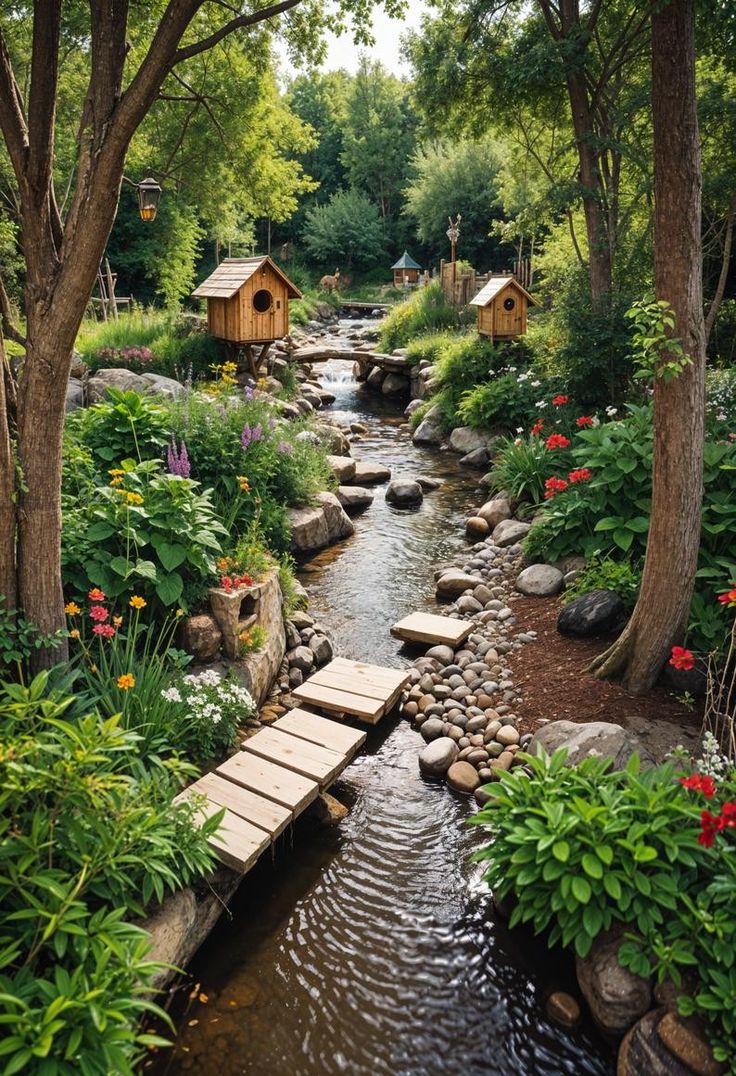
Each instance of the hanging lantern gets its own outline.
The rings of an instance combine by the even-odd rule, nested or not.
[[[147,177],[136,185],[138,191],[139,213],[141,220],[146,221],[153,221],[156,216],[162,191],[161,186],[151,177]]]

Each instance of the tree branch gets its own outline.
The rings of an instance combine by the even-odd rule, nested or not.
[[[717,319],[724,295],[729,270],[734,226],[734,219],[736,215],[736,197],[734,197],[730,204],[726,221],[723,249],[720,272],[716,290],[705,319],[705,340],[707,345],[710,335]]]
[[[218,30],[200,41],[176,50],[173,64],[178,64],[213,47],[236,30],[252,26],[284,13],[297,6],[303,0],[281,0],[281,2],[255,12],[240,15],[226,23]]]
[[[54,128],[58,74],[61,11],[61,0],[36,0],[34,8],[31,69],[31,78],[28,111],[28,181],[36,195],[36,200],[46,194],[52,172],[54,149]]]
[[[11,304],[4,283],[2,276],[0,274],[0,322],[2,326],[2,332],[7,338],[12,340],[25,348],[26,343],[26,339],[14,325]]]
[[[4,35],[0,29],[0,125],[19,188],[25,187],[26,156],[28,148],[28,132],[22,97],[12,66]]]

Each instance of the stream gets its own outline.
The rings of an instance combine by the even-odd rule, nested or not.
[[[203,1076],[334,1076],[511,1076],[609,1076],[615,1071],[614,1052],[588,1024],[568,1033],[547,1022],[542,1002],[553,989],[576,991],[572,963],[523,932],[510,932],[494,914],[480,865],[468,861],[484,834],[466,824],[468,801],[419,776],[416,757],[422,741],[408,722],[392,717],[370,732],[366,746],[331,790],[351,811],[337,828],[320,828],[304,817],[270,860],[267,856],[247,875],[227,913],[195,958],[174,1016],[178,1023],[177,1047],[157,1062],[155,1071],[169,1075],[193,1071]],[[409,662],[389,632],[391,624],[414,609],[434,609],[434,568],[465,547],[463,520],[479,501],[477,474],[461,471],[453,455],[413,446],[399,403],[388,401],[353,382],[349,363],[335,360],[316,369],[318,378],[337,398],[324,417],[363,423],[370,429],[353,447],[354,457],[389,465],[395,477],[425,474],[443,482],[415,511],[389,507],[377,486],[374,503],[356,522],[356,536],[312,558],[300,575],[310,594],[310,612],[330,631],[340,655],[395,666]],[[207,1002],[186,999],[191,983],[200,983]],[[349,321],[325,342],[345,344]]]

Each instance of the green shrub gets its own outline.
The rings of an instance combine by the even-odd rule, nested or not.
[[[160,373],[184,382],[191,378],[195,379],[206,379],[211,376],[210,370],[225,360],[225,348],[223,343],[205,332],[192,332],[182,336],[167,334],[155,338],[151,345],[153,359],[146,367],[149,371]]]
[[[501,900],[513,895],[515,904],[509,924],[530,923],[536,932],[547,931],[548,943],[572,946],[580,957],[587,955],[596,936],[617,921],[628,929],[630,940],[621,946],[618,959],[640,975],[656,972],[660,982],[671,977],[678,986],[682,967],[696,968],[701,985],[693,997],[680,998],[681,1012],[696,1012],[708,1021],[717,1058],[731,1062],[731,1072],[736,1072],[736,955],[731,941],[736,927],[736,859],[729,828],[736,823],[736,780],[732,772],[718,783],[718,803],[725,827],[720,831],[712,800],[702,798],[717,791],[702,784],[702,776],[687,777],[673,760],[642,773],[635,755],[624,771],[612,771],[608,760],[590,756],[575,766],[567,766],[564,748],[551,757],[522,755],[530,774],[521,769],[500,773],[499,784],[485,786],[491,800],[472,820],[489,831],[491,842],[475,857],[489,864],[483,878]]]
[[[627,611],[631,611],[636,603],[641,581],[641,568],[636,566],[628,559],[617,561],[609,558],[591,560],[571,584],[566,585],[563,600],[567,603],[593,590],[604,589],[613,591],[619,595]]]
[[[186,587],[189,581],[198,582],[215,575],[215,558],[222,553],[221,540],[227,531],[214,512],[208,492],[202,493],[197,482],[161,472],[160,464],[150,460],[140,464],[128,459],[115,468],[111,485],[100,488],[94,501],[67,508],[64,519],[64,540],[62,546],[62,573],[66,591],[76,597],[98,586],[113,599],[135,588],[146,599],[166,608],[176,604],[187,605]]]
[[[539,375],[522,373],[520,377],[514,369],[502,368],[499,372],[483,383],[464,391],[456,407],[459,422],[473,427],[513,431],[521,428],[528,430],[537,420],[540,414],[538,404],[561,390],[560,381],[543,380]]]
[[[437,332],[435,333],[428,333],[412,339],[406,346],[408,362],[412,365],[417,365],[424,360],[435,363],[448,347],[457,341],[458,337],[456,332]]]
[[[171,329],[171,317],[165,311],[147,310],[136,309],[122,314],[116,319],[103,322],[85,321],[82,325],[77,339],[76,346],[82,357],[93,369],[112,364],[97,360],[98,353],[107,349],[121,349],[127,347],[150,347],[155,339]]]
[[[537,436],[503,439],[497,447],[490,475],[493,490],[505,490],[513,499],[538,504],[544,499],[545,481],[555,470],[558,461],[546,447],[544,439]]]
[[[204,331],[192,331],[190,326],[182,333],[181,325],[170,315],[162,311],[134,311],[128,314],[123,314],[116,320],[100,323],[85,323],[80,331],[76,346],[93,372],[101,368],[122,367],[138,372],[153,372],[185,381],[190,374],[195,378],[207,377],[211,367],[223,361],[224,345]]]
[[[90,450],[98,467],[116,463],[125,458],[132,458],[139,461],[163,458],[165,448],[170,438],[168,415],[160,399],[140,395],[135,392],[108,388],[106,400],[92,407],[74,412],[67,418],[66,427],[69,434],[66,440],[67,453],[75,443]]]
[[[469,320],[469,315],[463,315],[451,304],[447,301],[439,283],[434,282],[425,287],[417,289],[406,299],[391,309],[382,324],[379,346],[381,351],[390,352],[397,348],[407,346],[414,337],[447,329],[456,329]]]
[[[3,1072],[59,1076],[133,1075],[148,1046],[163,1044],[159,1037],[142,1032],[140,1021],[151,1011],[168,1020],[144,995],[158,966],[147,960],[148,935],[126,919],[142,914],[145,905],[209,873],[215,861],[206,841],[221,823],[221,813],[201,825],[194,822],[196,805],[172,802],[183,779],[193,771],[174,761],[133,777],[128,764],[138,751],[135,735],[122,729],[117,718],[102,721],[94,712],[69,720],[73,699],[49,696],[47,674],[41,674],[27,687],[3,685],[0,695],[0,739],[3,743],[0,812],[3,854],[0,881],[1,1019],[7,1030],[2,1041]]]

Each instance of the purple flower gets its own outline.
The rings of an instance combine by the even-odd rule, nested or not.
[[[246,451],[250,448],[252,444],[262,440],[263,436],[263,431],[262,426],[258,424],[252,427],[247,422],[243,428],[240,440],[242,449]]]
[[[277,452],[281,454],[290,456],[293,455],[294,450],[294,446],[290,442],[286,441],[280,441],[277,446]]]
[[[254,396],[254,388],[250,385],[246,385],[244,388],[244,397],[246,401],[251,401]]]
[[[187,448],[184,440],[181,441],[179,449],[177,450],[176,442],[174,438],[167,450],[167,459],[169,474],[183,478],[190,478],[191,466],[188,457]]]

